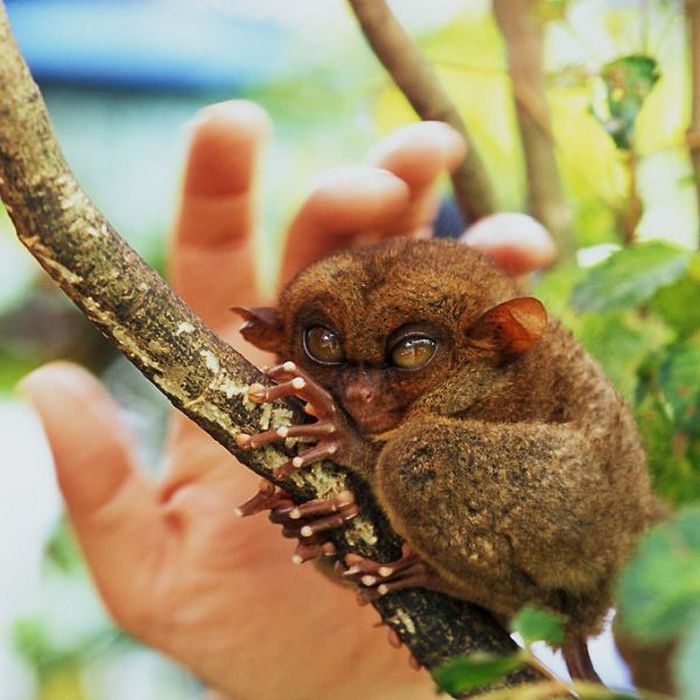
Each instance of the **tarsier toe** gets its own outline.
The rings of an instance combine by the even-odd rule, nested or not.
[[[387,637],[389,645],[395,648],[399,648],[404,644],[395,629],[389,627]]]
[[[275,471],[275,477],[280,479],[288,477],[294,470],[333,456],[337,452],[338,444],[333,441],[321,441],[315,446],[301,453],[285,463]]]
[[[307,561],[315,559],[322,556],[333,556],[336,552],[335,546],[330,542],[325,542],[308,544],[304,542],[299,542],[292,557],[292,563],[299,565]]]
[[[351,508],[355,503],[355,498],[351,491],[343,491],[333,498],[325,499],[314,499],[298,505],[290,511],[290,518],[295,520],[340,512],[348,512],[354,510]]]
[[[431,587],[436,574],[432,568],[405,545],[402,550],[404,555],[401,559],[388,563],[382,563],[363,558],[354,554],[347,555],[345,561],[348,568],[342,572],[342,576],[355,582],[361,587],[360,592],[367,601],[371,601],[389,593],[406,588],[415,587]]]
[[[291,497],[287,492],[264,479],[261,480],[258,492],[245,502],[234,509],[234,514],[239,517],[246,517],[267,510],[271,510],[278,509],[292,505]]]
[[[411,654],[410,656],[409,654],[408,661],[409,665],[412,669],[417,671],[421,670],[422,666],[418,660],[417,661],[416,657]]]

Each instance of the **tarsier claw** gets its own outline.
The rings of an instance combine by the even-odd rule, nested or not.
[[[336,552],[335,546],[331,542],[327,542],[308,544],[304,542],[300,542],[297,546],[291,560],[295,565],[299,565],[307,561],[323,556],[333,556]]]
[[[251,441],[252,436],[246,433],[241,432],[236,435],[234,439],[238,447],[242,449],[249,449]]]

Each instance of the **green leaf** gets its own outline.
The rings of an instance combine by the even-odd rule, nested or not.
[[[659,369],[659,382],[671,411],[671,418],[676,429],[692,435],[700,433],[700,342],[690,342],[673,345],[667,353]]]
[[[677,683],[680,700],[697,700],[700,696],[700,617],[696,617],[683,638],[674,660],[674,677]]]
[[[655,491],[665,500],[674,505],[689,504],[700,500],[700,469],[692,467],[694,463],[700,466],[700,454],[696,454],[700,446],[700,440],[687,444],[682,435],[676,431],[663,402],[650,391],[634,410],[648,457],[649,468],[652,475]]]
[[[478,653],[467,656],[453,658],[435,672],[434,676],[440,692],[457,693],[483,687],[525,664],[525,658],[521,652],[506,656],[496,656]]]
[[[667,640],[681,633],[692,624],[695,617],[700,614],[700,507],[695,506],[680,513],[670,520],[656,527],[644,536],[636,556],[625,569],[618,583],[620,624],[626,632],[642,641],[653,642]]]
[[[690,337],[666,347],[650,355],[640,367],[635,404],[635,413],[647,453],[655,488],[664,498],[675,505],[691,503],[700,500],[700,338]]]
[[[544,641],[558,645],[562,644],[564,639],[564,631],[562,617],[554,613],[539,609],[533,606],[527,605],[521,609],[512,622],[512,631],[519,633],[527,645],[537,641]]]
[[[690,252],[661,241],[649,241],[614,253],[603,262],[590,269],[587,275],[574,289],[572,296],[572,304],[579,311],[606,311],[627,309],[647,301],[662,287],[680,279],[689,263]]]
[[[606,64],[601,71],[601,77],[605,89],[607,113],[601,114],[600,110],[593,112],[610,136],[618,149],[630,150],[633,145],[634,131],[639,113],[647,97],[658,80],[660,75],[656,59],[643,55],[629,55]]]
[[[696,253],[691,259],[684,276],[671,285],[660,288],[650,304],[652,310],[664,319],[667,324],[683,337],[688,336],[700,331],[700,254]]]
[[[572,327],[577,337],[590,353],[600,364],[617,389],[627,400],[631,400],[639,383],[639,369],[651,352],[660,348],[664,342],[671,340],[673,335],[659,319],[651,316],[643,318],[638,313],[630,311],[582,315]]]

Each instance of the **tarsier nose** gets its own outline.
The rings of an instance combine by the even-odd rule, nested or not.
[[[364,384],[354,384],[349,386],[346,392],[346,396],[349,401],[354,402],[368,404],[373,401],[375,394],[373,388]]]

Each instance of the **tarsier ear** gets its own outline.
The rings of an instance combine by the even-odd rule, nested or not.
[[[540,301],[532,297],[518,297],[499,304],[486,311],[469,329],[467,333],[470,342],[477,347],[498,352],[504,355],[514,356],[525,352],[541,338],[548,324],[547,310]]]
[[[231,310],[243,318],[244,322],[240,329],[241,333],[246,340],[262,350],[279,353],[282,349],[283,328],[280,314],[276,308],[268,307],[232,307]]]

